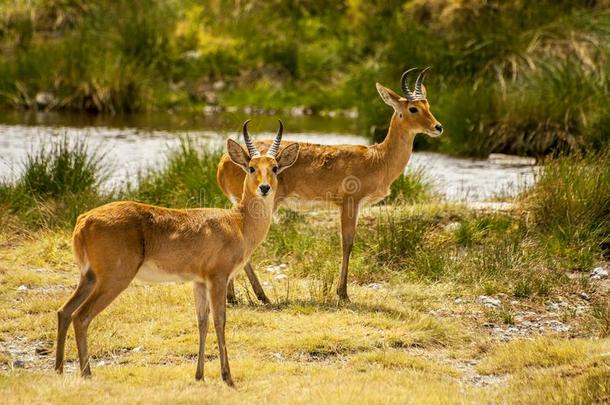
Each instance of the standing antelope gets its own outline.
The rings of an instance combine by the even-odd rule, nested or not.
[[[426,68],[420,72],[416,80],[414,91],[409,90],[407,80],[408,74],[416,69],[409,69],[401,76],[401,86],[404,97],[377,83],[376,88],[384,102],[394,109],[387,135],[382,143],[368,146],[360,145],[323,145],[300,143],[300,151],[299,158],[292,169],[280,176],[280,184],[275,196],[276,206],[287,200],[310,201],[326,201],[336,205],[340,210],[342,245],[343,254],[337,293],[341,300],[349,300],[347,290],[347,279],[349,259],[353,244],[359,210],[364,206],[376,203],[389,195],[391,183],[402,174],[412,152],[415,135],[422,132],[432,137],[439,137],[444,129],[431,113],[423,84]],[[217,180],[225,195],[235,202],[240,194],[240,185],[243,181],[243,173],[225,154],[218,167]],[[245,269],[259,299],[264,302],[269,302],[249,263]],[[269,147],[270,141],[256,142],[262,151]]]
[[[220,354],[222,378],[229,385],[233,385],[225,343],[226,296],[228,280],[247,262],[253,251],[266,237],[271,222],[275,194],[278,188],[278,174],[295,163],[299,152],[299,145],[294,143],[287,146],[278,154],[282,133],[281,128],[266,155],[261,155],[253,144],[248,143],[248,152],[230,138],[227,142],[228,155],[237,166],[247,174],[242,180],[242,199],[233,209],[169,209],[132,202],[115,202],[94,209],[78,217],[73,236],[73,248],[81,273],[79,285],[71,297],[58,312],[58,331],[55,370],[61,374],[63,370],[64,347],[68,327],[73,320],[81,373],[84,377],[91,375],[86,340],[87,330],[92,319],[111,303],[136,277],[153,282],[193,281],[199,332],[199,346],[196,379],[203,379],[204,353],[208,324],[209,306],[211,305]],[[246,120],[242,130],[248,141]]]

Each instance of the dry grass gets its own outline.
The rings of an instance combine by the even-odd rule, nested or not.
[[[229,354],[237,390],[226,388],[220,381],[215,334],[209,332],[205,383],[193,381],[198,338],[190,285],[150,285],[136,282],[92,323],[89,338],[94,377],[88,382],[76,376],[76,351],[71,331],[67,343],[67,374],[57,377],[52,370],[56,321],[55,310],[67,299],[77,280],[77,271],[72,262],[68,231],[41,231],[30,235],[14,236],[4,233],[0,238],[0,396],[8,403],[52,402],[57,403],[140,403],[192,402],[255,403],[426,403],[437,404],[470,403],[537,403],[557,402],[590,403],[608,397],[606,380],[610,339],[572,339],[566,334],[529,340],[517,339],[508,344],[498,341],[482,324],[491,317],[457,281],[424,282],[402,277],[387,278],[380,289],[351,284],[352,304],[340,305],[333,298],[312,294],[312,286],[321,280],[302,274],[302,269],[287,269],[288,279],[278,280],[262,269],[259,273],[276,304],[269,308],[246,302],[245,279],[240,275],[237,282],[242,304],[230,308],[227,333]],[[51,355],[35,354],[36,347],[50,349]],[[24,369],[12,367],[17,359],[25,360]],[[529,308],[540,307],[534,299],[526,303]],[[454,303],[459,294],[468,304]],[[267,262],[258,254],[257,267]],[[318,216],[317,224],[326,221]]]

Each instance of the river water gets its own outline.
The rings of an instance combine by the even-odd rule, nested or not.
[[[199,114],[152,114],[112,117],[39,113],[0,113],[0,178],[13,181],[20,174],[25,156],[43,143],[66,136],[70,138],[85,138],[91,148],[100,148],[106,152],[107,163],[111,165],[112,174],[107,187],[121,186],[127,182],[135,183],[138,171],[163,164],[166,154],[179,143],[181,137],[195,138],[214,148],[222,148],[227,137],[238,138],[238,132],[245,117],[241,114],[217,114],[210,116]],[[481,202],[500,197],[512,196],[533,184],[536,168],[531,160],[500,155],[493,155],[488,159],[462,159],[431,152],[414,152],[406,170],[422,170],[440,195],[451,201]],[[355,123],[348,118],[306,117],[289,117],[284,121],[285,131],[284,139],[326,144],[368,144],[368,139],[358,135]],[[277,124],[273,117],[255,116],[250,126],[250,131],[255,137],[268,138],[273,136]]]

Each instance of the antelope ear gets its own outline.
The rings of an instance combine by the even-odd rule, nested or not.
[[[385,103],[393,108],[396,112],[400,112],[400,101],[401,97],[393,91],[389,89],[378,83],[376,83],[376,88],[382,99]]]
[[[246,172],[248,172],[248,165],[251,158],[247,152],[243,148],[240,144],[235,141],[231,139],[227,139],[227,148],[228,154],[233,163],[239,166]]]
[[[281,173],[284,169],[288,168],[294,164],[298,158],[300,146],[296,143],[292,143],[284,148],[279,154],[276,159],[278,163],[279,168],[278,173]]]

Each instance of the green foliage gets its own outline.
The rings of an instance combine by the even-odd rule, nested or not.
[[[400,73],[407,67],[433,65],[427,84],[432,109],[447,131],[438,141],[418,137],[416,147],[432,148],[458,155],[485,156],[492,151],[536,155],[587,149],[601,150],[609,143],[607,98],[610,73],[610,5],[606,2],[575,0],[525,2],[519,1],[487,2],[427,0],[357,1],[272,1],[250,0],[241,3],[143,0],[131,1],[21,0],[4,4],[0,13],[0,103],[18,107],[116,112],[217,103],[227,105],[264,107],[277,110],[303,104],[315,111],[357,108],[363,132],[387,127],[391,111],[379,99],[373,83],[379,82],[397,90]],[[35,98],[42,91],[55,95],[51,103],[40,105]]]

